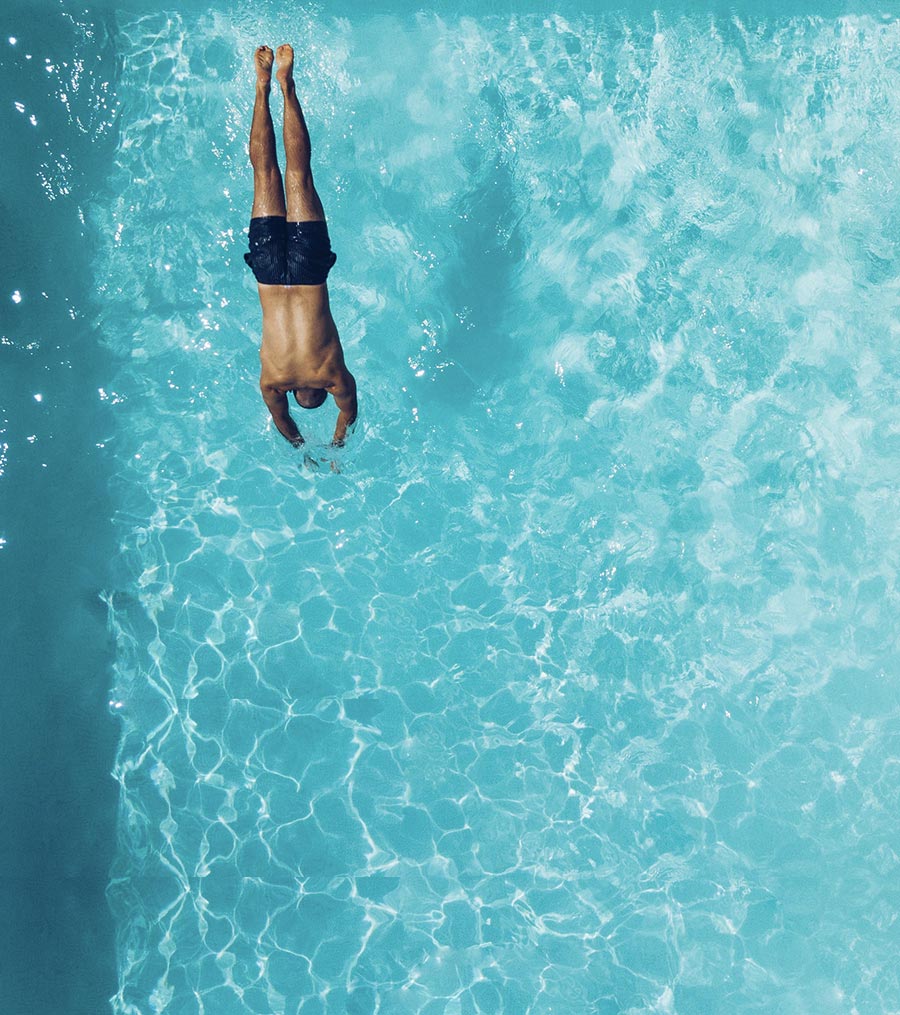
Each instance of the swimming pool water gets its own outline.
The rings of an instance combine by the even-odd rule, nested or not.
[[[900,695],[898,667],[898,209],[899,23],[874,17],[372,16],[341,18],[271,6],[249,13],[121,15],[118,26],[120,133],[114,168],[90,209],[98,328],[124,365],[116,379],[118,581],[107,597],[119,651],[110,705],[121,720],[119,845],[110,890],[118,926],[119,1014],[597,1013],[877,1013],[897,1011]],[[330,281],[334,313],[361,390],[361,425],[344,451],[327,449],[331,412],[298,418],[314,447],[305,459],[279,440],[256,391],[259,312],[252,278],[241,262],[252,186],[246,155],[253,45],[289,41],[298,49],[297,80],[338,262]]]
[[[117,788],[109,776],[119,731],[106,709],[113,653],[101,591],[110,581],[104,564],[116,551],[107,478],[113,457],[116,406],[100,397],[115,375],[114,355],[100,349],[92,312],[90,255],[96,244],[82,217],[108,170],[117,140],[114,125],[116,51],[102,20],[85,23],[64,10],[36,11],[5,2],[0,10],[0,399],[0,901],[0,1011],[14,1015],[98,1015],[117,985],[112,920],[106,901],[108,874],[115,846]]]

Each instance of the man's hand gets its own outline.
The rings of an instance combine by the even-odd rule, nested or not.
[[[355,422],[358,413],[356,384],[353,375],[344,368],[339,382],[331,388],[331,393],[339,409],[339,414],[332,442],[333,446],[340,447],[344,445],[348,428]]]

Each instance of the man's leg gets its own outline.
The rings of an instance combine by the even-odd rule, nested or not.
[[[269,105],[273,52],[268,46],[260,46],[254,56],[257,72],[256,93],[249,145],[249,153],[254,172],[254,195],[251,217],[276,216],[286,216],[286,208],[281,173],[278,165],[274,130]]]
[[[284,97],[284,142],[286,166],[285,173],[285,189],[287,201],[287,218],[288,222],[311,221],[325,221],[325,216],[321,201],[314,187],[310,161],[310,140],[304,117],[297,97],[293,77],[293,51],[290,45],[281,45],[277,50],[278,66],[277,75]]]

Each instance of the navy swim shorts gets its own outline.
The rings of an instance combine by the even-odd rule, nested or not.
[[[337,256],[332,252],[326,222],[322,221],[287,222],[281,215],[251,218],[249,232],[249,252],[243,255],[259,283],[269,285],[323,285]]]

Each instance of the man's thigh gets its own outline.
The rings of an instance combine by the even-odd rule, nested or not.
[[[323,206],[313,183],[311,174],[303,174],[289,171],[286,175],[287,217],[288,221],[296,222],[311,221],[325,221],[325,216]]]
[[[278,168],[254,171],[254,196],[251,217],[255,218],[267,216],[286,216],[286,208],[284,192],[281,174]]]

